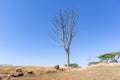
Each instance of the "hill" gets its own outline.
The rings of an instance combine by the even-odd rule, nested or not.
[[[25,75],[22,77],[15,78],[11,78],[11,80],[120,80],[120,64],[118,63],[112,63],[110,64],[101,64],[89,66],[88,67],[78,68],[71,69],[67,71],[58,72],[46,74],[45,71],[48,70],[53,70],[53,67],[49,67],[33,66],[22,66],[23,71],[26,72],[28,70],[34,70],[32,71],[36,74],[32,75]],[[5,67],[1,66],[0,69],[3,73],[5,70],[6,74],[9,72],[9,71],[14,69],[15,68],[17,67],[15,65],[14,67],[12,66],[8,67],[8,66]]]

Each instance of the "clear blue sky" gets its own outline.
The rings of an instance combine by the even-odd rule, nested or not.
[[[61,9],[63,10],[67,8],[76,8],[80,11],[80,15],[79,20],[77,25],[79,28],[79,33],[73,40],[71,47],[71,62],[73,63],[77,63],[82,66],[87,64],[89,60],[88,59],[89,57],[93,57],[98,55],[101,54],[109,52],[120,51],[120,0],[0,0],[0,64],[24,65],[54,65],[58,64],[63,65],[66,63],[66,55],[64,49],[51,39],[48,35],[49,30],[52,25],[51,21],[50,23],[50,18],[54,15]]]

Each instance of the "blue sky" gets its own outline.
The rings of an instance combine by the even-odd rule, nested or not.
[[[80,14],[79,20],[77,25],[79,28],[79,34],[75,37],[74,38],[71,47],[71,53],[70,57],[72,63],[77,63],[81,66],[87,65],[89,61],[88,57],[91,57],[91,61],[94,61],[94,57],[100,54],[106,53],[109,52],[120,51],[120,1],[118,0],[0,0],[0,64],[24,65],[57,65],[55,64],[64,65],[66,62],[66,55],[64,49],[61,47],[48,36],[48,33],[52,24],[50,20],[50,18],[56,14],[59,10],[60,9],[64,10],[68,8],[75,8],[79,10]]]

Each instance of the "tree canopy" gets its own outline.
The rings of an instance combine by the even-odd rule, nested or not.
[[[98,57],[100,60],[100,61],[113,62],[118,62],[118,60],[120,57],[120,52],[112,52],[110,53],[106,53],[98,56]]]

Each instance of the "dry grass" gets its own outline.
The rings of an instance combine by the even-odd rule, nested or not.
[[[29,80],[30,78],[39,76],[45,74],[45,71],[48,70],[52,70],[55,68],[51,67],[39,66],[0,66],[0,74],[5,74],[6,75],[11,73],[9,72],[15,71],[15,69],[20,67],[20,69],[21,67],[24,74],[24,76],[23,77],[13,78],[10,80]],[[29,75],[25,74],[29,71],[33,71],[34,74],[33,75]]]
[[[13,80],[120,80],[120,65],[114,64],[110,64],[105,65],[91,66],[90,67],[82,68],[71,69],[70,71],[67,71],[55,73],[46,74],[44,73],[46,69],[47,70],[54,69],[51,67],[47,67],[31,66],[23,66],[22,68],[24,72],[31,70],[34,71],[35,75],[24,75],[23,77],[15,78],[10,79]],[[0,67],[0,70],[5,71],[7,74],[10,70],[14,70],[16,67],[17,66],[12,67],[14,66],[10,67],[9,65],[9,67],[5,66],[6,67],[1,66],[3,67]],[[17,67],[19,67],[18,65]],[[2,73],[4,73],[3,71]]]

